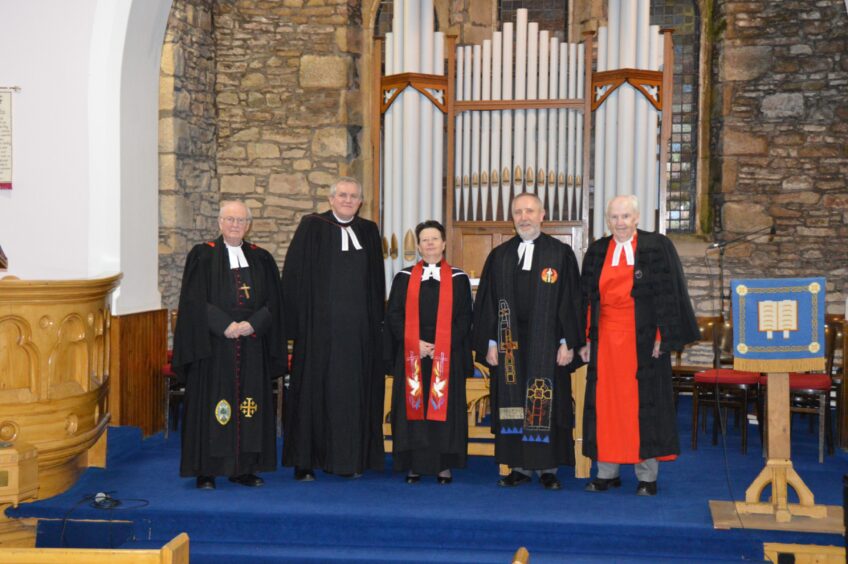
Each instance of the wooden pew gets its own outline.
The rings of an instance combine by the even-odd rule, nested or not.
[[[0,562],[7,564],[189,564],[189,536],[185,533],[181,533],[160,549],[89,549],[67,548],[0,548]]]

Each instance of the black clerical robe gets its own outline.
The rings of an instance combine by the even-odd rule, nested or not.
[[[283,375],[286,367],[278,268],[271,254],[245,241],[241,247],[249,267],[232,269],[223,237],[216,240],[195,246],[188,255],[183,276],[177,324],[175,329],[173,367],[186,384],[180,474],[184,476],[215,475],[231,476],[273,470],[276,466],[275,404],[272,391],[272,378]],[[226,338],[223,333],[231,323],[247,320],[255,330],[252,335],[235,339]]]
[[[294,235],[286,257],[282,277],[288,338],[294,340],[292,375],[286,398],[282,465],[306,468],[319,468],[335,474],[350,474],[383,467],[382,416],[385,379],[381,336],[385,298],[385,281],[380,238],[376,223],[357,217],[347,224],[340,224],[331,212],[304,216]],[[348,250],[342,250],[342,225],[350,227],[361,247],[357,250],[353,240],[348,239]]]
[[[525,271],[518,259],[518,249],[521,239],[516,236],[493,250],[486,261],[474,305],[474,347],[478,360],[484,360],[491,340],[497,342],[499,350],[498,365],[491,368],[492,431],[495,436],[495,456],[499,463],[527,469],[545,469],[574,464],[573,439],[573,413],[570,375],[578,361],[564,367],[556,366],[556,355],[562,339],[576,352],[584,342],[584,325],[581,320],[579,273],[576,259],[571,247],[543,233],[535,240],[531,270]]]
[[[472,318],[472,302],[469,278],[463,271],[452,267],[453,300],[452,304],[450,365],[447,416],[445,421],[407,420],[404,350],[407,293],[412,266],[398,272],[393,281],[386,314],[386,333],[390,340],[393,381],[391,415],[394,469],[401,471],[411,470],[418,474],[434,475],[443,470],[464,467],[467,459],[467,437],[468,431],[465,380],[474,372],[470,344],[470,333]],[[419,298],[419,339],[434,344],[440,292],[440,281],[432,278],[421,282]],[[422,397],[429,398],[433,359],[423,358],[421,364]]]
[[[636,352],[638,366],[636,376],[638,389],[639,457],[645,459],[674,455],[680,453],[673,393],[670,351],[675,351],[700,338],[697,323],[688,293],[682,266],[672,242],[664,235],[638,230],[633,272],[633,287],[631,294],[635,303]],[[600,309],[599,283],[611,238],[607,236],[591,243],[584,258],[581,281],[584,307],[584,320],[590,312],[589,331],[591,354],[588,369],[584,413],[583,455],[597,460],[597,417],[595,395],[597,384],[598,333]],[[658,329],[660,334],[662,355],[658,358],[651,357]]]

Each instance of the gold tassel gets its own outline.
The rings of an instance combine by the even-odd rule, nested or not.
[[[762,359],[751,359],[739,358],[738,356],[734,358],[733,366],[735,370],[754,372],[770,373],[791,372],[810,372],[823,371],[825,368],[825,358],[791,359],[774,359],[770,360]]]

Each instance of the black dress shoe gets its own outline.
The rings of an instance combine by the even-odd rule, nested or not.
[[[648,482],[640,481],[637,487],[636,494],[640,496],[653,496],[657,495],[658,490],[656,481]]]
[[[543,486],[545,490],[560,490],[562,487],[560,482],[557,478],[555,474],[551,473],[543,473],[540,477],[540,481]]]
[[[589,482],[584,489],[586,492],[600,492],[607,491],[610,487],[616,488],[621,486],[621,480],[619,476],[614,478],[596,478]]]
[[[450,484],[452,481],[452,474],[451,476],[449,472],[446,476],[441,475],[437,475],[437,483],[443,485]]]
[[[521,473],[513,470],[510,474],[503,478],[498,481],[498,485],[502,487],[512,487],[524,484],[531,482],[531,477]]]
[[[314,470],[310,469],[296,467],[294,470],[294,476],[295,480],[305,482],[314,481],[315,477]]]
[[[240,474],[242,475],[233,476],[229,477],[229,481],[235,483],[249,487],[259,487],[264,485],[264,480],[261,478],[253,474]]]
[[[213,476],[198,476],[196,480],[196,485],[197,489],[208,490],[212,490],[216,489],[215,480]]]
[[[405,478],[405,482],[408,484],[412,484],[419,483],[421,478],[421,476],[417,474],[408,474]]]

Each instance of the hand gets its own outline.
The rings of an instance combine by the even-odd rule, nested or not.
[[[590,352],[590,346],[588,345],[584,345],[579,351],[579,355],[581,359],[584,363],[588,363],[590,360],[591,353]]]
[[[240,337],[240,324],[235,322],[231,322],[229,326],[225,329],[224,334],[226,338],[232,339],[236,339]]]
[[[661,341],[655,341],[652,353],[652,357],[655,358],[660,358],[658,357],[662,354],[660,351]]]
[[[432,358],[433,356],[435,347],[434,344],[430,343],[420,340],[419,343],[420,353],[420,357],[423,358],[429,357]]]
[[[497,346],[489,346],[486,356],[486,362],[491,366],[498,366],[498,353]]]
[[[573,359],[574,355],[574,349],[568,348],[566,344],[561,344],[558,349],[556,360],[557,366],[565,366],[571,363]]]
[[[244,322],[239,323],[239,336],[249,336],[254,333],[254,329],[251,324],[247,321],[242,321]]]

